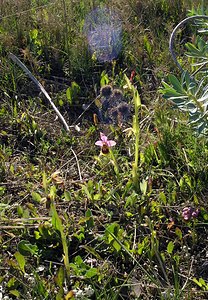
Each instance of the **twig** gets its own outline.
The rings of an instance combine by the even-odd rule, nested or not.
[[[193,72],[192,76],[194,76],[204,68],[207,64],[207,62],[206,62],[200,66],[195,72]]]
[[[181,294],[182,292],[185,288],[189,280],[190,280],[192,268],[193,266],[194,259],[192,258],[190,267],[188,275],[184,284],[182,288],[181,289]]]
[[[14,54],[10,53],[9,56],[13,61],[19,65],[32,81],[38,86],[41,91],[45,96],[48,100],[58,116],[64,125],[66,130],[69,132],[70,130],[68,125],[64,118],[55,105],[47,92],[41,84],[32,74],[29,70]],[[80,181],[82,181],[82,177],[78,160],[77,156],[72,147],[71,146],[71,150],[75,158],[77,164],[79,175]],[[78,126],[76,124],[74,127],[78,132],[80,130]]]
[[[50,103],[53,108],[60,119],[64,125],[66,130],[69,132],[70,130],[68,125],[64,118],[57,108],[53,102],[51,98],[47,92],[41,84],[32,74],[29,70],[14,54],[10,53],[9,56],[14,62],[18,64],[18,66],[22,68],[23,70],[34,83],[38,86],[41,91],[45,96]]]
[[[79,163],[77,156],[72,147],[71,146],[71,150],[75,158],[77,165],[79,175],[80,181],[82,181],[82,177],[80,168]]]
[[[24,223],[26,224],[22,225],[16,225],[12,226],[10,225],[6,226],[8,225],[2,226],[0,224],[0,230],[4,230],[17,229],[25,229],[25,227],[30,228],[38,228],[39,226],[39,224],[35,224],[33,225]]]
[[[0,225],[2,222],[3,224],[8,223],[22,223],[30,221],[41,221],[48,220],[51,218],[47,217],[37,217],[33,218],[23,218],[11,219],[0,221]]]
[[[136,247],[136,241],[137,229],[136,222],[134,225],[134,234],[133,243],[132,250],[134,251]]]
[[[90,107],[95,101],[97,99],[93,99],[86,107],[84,110],[78,117],[74,123],[77,123],[80,119]]]

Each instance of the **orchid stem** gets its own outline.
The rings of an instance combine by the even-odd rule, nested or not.
[[[111,158],[114,168],[114,170],[117,176],[119,175],[119,168],[117,162],[117,161],[112,150],[110,148],[109,150]]]
[[[141,102],[139,94],[137,90],[134,91],[134,95],[135,113],[133,119],[133,129],[135,137],[135,158],[133,163],[132,172],[133,182],[136,189],[139,189],[139,176],[138,172],[140,153],[140,134],[139,115],[139,110],[141,106]]]

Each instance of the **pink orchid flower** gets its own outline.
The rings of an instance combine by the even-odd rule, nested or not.
[[[107,136],[106,136],[102,133],[100,133],[100,140],[95,143],[95,145],[102,147],[106,147],[109,148],[116,145],[116,142],[112,140],[108,140]]]

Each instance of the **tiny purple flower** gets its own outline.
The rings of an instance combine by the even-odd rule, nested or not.
[[[191,218],[195,218],[197,217],[199,213],[199,209],[195,209],[191,207],[185,207],[182,212],[182,216],[185,221],[189,221]]]
[[[199,213],[199,209],[197,209],[192,212],[192,217],[195,218],[197,217]]]
[[[191,207],[185,207],[182,212],[182,216],[186,222],[187,221],[191,218],[192,211],[191,213]]]

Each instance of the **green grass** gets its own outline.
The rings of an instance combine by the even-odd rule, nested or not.
[[[203,1],[185,1],[131,1],[117,0],[112,6],[111,1],[30,1],[19,0],[14,4],[5,1],[0,8],[2,19],[0,26],[0,51],[1,59],[0,96],[0,282],[2,299],[33,299],[42,300],[83,299],[117,300],[128,299],[192,299],[196,300],[207,299],[208,279],[204,265],[206,263],[208,212],[207,200],[208,158],[208,145],[206,136],[197,136],[192,128],[187,125],[188,115],[178,110],[159,93],[161,81],[173,72],[177,76],[179,72],[171,59],[168,49],[168,40],[172,30],[191,8],[199,9]],[[82,30],[85,17],[90,10],[99,5],[109,5],[118,10],[123,22],[123,48],[115,62],[99,63],[89,52]],[[99,114],[100,87],[109,83],[114,89],[120,89],[131,113],[124,123],[118,118],[114,125],[93,121],[93,114]],[[45,88],[70,127],[67,133],[48,102],[27,76],[8,56],[10,52],[14,53],[28,68]],[[100,137],[102,131],[111,140],[115,140],[116,144],[107,155],[102,154],[95,143]],[[198,217],[185,221],[182,214],[184,208],[189,206],[200,211]],[[189,28],[179,34],[182,39],[189,33]],[[134,69],[135,73],[132,86],[128,81]],[[91,105],[83,114],[83,105]],[[80,127],[80,131],[76,130],[75,123]]]

